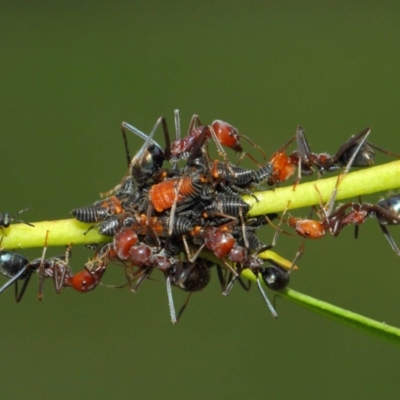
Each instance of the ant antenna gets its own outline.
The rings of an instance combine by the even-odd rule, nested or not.
[[[273,317],[277,319],[278,315],[272,304],[268,298],[265,292],[262,287],[259,279],[257,274],[256,279],[257,285],[261,294],[263,297]]]
[[[3,228],[7,228],[9,227],[11,223],[16,222],[23,223],[29,226],[34,227],[34,225],[28,222],[15,218],[19,215],[33,208],[29,207],[28,207],[17,212],[14,216],[9,216],[11,215],[7,212],[0,213],[0,229],[3,230]],[[4,235],[6,234],[3,231]]]
[[[161,149],[161,146],[155,141],[151,138],[154,136],[156,129],[161,122],[161,120],[165,117],[160,117],[156,122],[150,134],[148,135],[147,135],[135,127],[126,122],[122,122],[122,127],[123,133],[125,129],[133,133],[145,141],[143,145],[137,153],[137,155],[140,155],[148,145],[149,141],[150,142]],[[131,164],[131,159],[130,162]]]
[[[172,324],[176,324],[177,322],[177,318],[174,303],[173,299],[171,283],[169,275],[166,279],[166,287],[167,291],[168,303],[171,319]]]

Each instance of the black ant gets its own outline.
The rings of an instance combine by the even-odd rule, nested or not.
[[[123,185],[129,187],[130,191],[124,194],[128,195],[134,190],[135,186],[134,181],[142,188],[149,179],[157,177],[160,170],[165,159],[169,160],[171,156],[170,149],[170,142],[168,129],[165,117],[160,117],[156,122],[149,136],[127,122],[122,122],[121,128],[127,160],[128,170],[120,183],[112,189],[99,195],[103,198],[107,197],[120,190]],[[142,146],[131,160],[126,131],[130,131],[141,138],[145,141]],[[166,143],[165,152],[161,147],[153,138],[154,135],[159,125],[162,126]]]
[[[18,253],[7,251],[0,251],[0,273],[9,278],[10,278],[0,289],[0,293],[2,293],[15,282],[15,298],[17,302],[21,301],[31,278],[32,274],[38,271],[39,275],[39,288],[38,299],[42,301],[43,295],[45,278],[52,277],[54,281],[56,292],[60,293],[62,286],[64,286],[64,276],[70,276],[71,274],[68,264],[68,260],[70,255],[70,245],[67,249],[65,256],[59,256],[45,259],[45,254],[47,250],[47,241],[48,233],[47,231],[42,257],[30,261],[24,256]],[[18,290],[18,280],[24,280],[21,290]],[[63,278],[60,283],[58,277],[60,274]]]
[[[172,323],[174,324],[178,322],[183,312],[186,308],[192,293],[202,290],[209,284],[211,276],[210,269],[213,263],[203,258],[198,257],[194,262],[181,261],[177,261],[170,266],[170,267],[163,271],[166,279],[167,293],[171,319]],[[188,294],[185,301],[176,315],[172,294],[171,285],[179,288],[189,293]]]
[[[336,222],[333,228],[332,235],[337,236],[343,227],[350,224],[355,224],[355,236],[357,239],[359,226],[369,217],[376,217],[379,225],[384,235],[394,252],[400,257],[400,251],[397,245],[387,229],[388,225],[400,225],[400,194],[396,194],[384,199],[382,199],[375,204],[350,202],[341,206],[332,214],[331,218]],[[350,210],[346,215],[346,210],[350,208]]]
[[[26,211],[32,209],[30,208],[25,208],[16,213],[14,216],[11,216],[9,212],[1,212],[0,215],[0,228],[4,233],[4,228],[8,228],[12,223],[17,223],[15,222],[23,223],[29,226],[34,227],[34,225],[30,223],[16,218],[19,215]]]
[[[287,220],[287,224],[293,228],[297,235],[310,239],[318,239],[322,237],[329,231],[332,235],[337,236],[343,226],[347,225],[349,223],[344,223],[344,216],[343,214],[348,205],[340,207],[333,212],[333,207],[336,197],[338,188],[341,181],[348,172],[362,149],[366,139],[370,132],[370,130],[363,135],[362,139],[357,141],[357,147],[353,149],[352,154],[344,170],[339,175],[337,179],[336,185],[327,204],[323,207],[321,195],[316,186],[315,187],[320,195],[320,210],[315,209],[321,220],[306,219],[298,218],[290,216]]]
[[[297,126],[296,135],[289,140],[283,147],[273,154],[271,161],[273,168],[273,172],[268,182],[271,185],[278,184],[287,180],[295,172],[295,168],[298,167],[298,177],[295,182],[295,186],[299,183],[302,175],[312,175],[317,170],[320,176],[325,172],[334,172],[345,166],[352,157],[355,151],[358,151],[352,165],[356,167],[365,167],[373,165],[375,156],[373,149],[377,150],[385,154],[394,156],[400,159],[400,156],[376,146],[364,140],[372,130],[368,127],[356,135],[352,136],[349,140],[344,143],[333,156],[327,153],[316,153],[312,152],[304,131],[303,126]],[[296,139],[298,149],[287,156],[284,150]],[[362,142],[361,147],[358,145]]]

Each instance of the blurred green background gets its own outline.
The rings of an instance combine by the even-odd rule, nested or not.
[[[161,114],[167,116],[172,131],[174,109],[180,108],[183,130],[194,112],[205,122],[223,118],[254,139],[270,155],[294,134],[297,123],[304,126],[313,150],[334,152],[348,137],[371,125],[373,143],[400,153],[398,134],[400,123],[400,102],[399,5],[394,2],[267,2],[88,2],[26,3],[1,2],[0,14],[1,81],[0,114],[2,177],[1,210],[17,211],[30,205],[34,209],[23,215],[28,221],[67,218],[72,208],[92,203],[121,179],[126,167],[119,125],[124,119],[147,133]],[[67,290],[56,296],[49,281],[43,303],[36,301],[37,287],[32,283],[21,304],[15,304],[12,289],[1,296],[1,363],[0,390],[3,398],[155,398],[280,398],[370,399],[395,397],[399,390],[398,347],[340,325],[281,299],[277,303],[280,320],[274,321],[257,290],[246,293],[238,286],[224,299],[215,276],[204,292],[195,294],[177,327],[170,324],[163,277],[159,281],[146,282],[137,294],[100,287],[86,296]],[[352,229],[320,241],[307,242],[300,270],[292,275],[291,288],[396,326],[400,326],[399,303],[400,262],[372,219],[362,227],[360,240],[354,241]],[[275,250],[290,259],[298,249],[299,239],[282,235]],[[78,271],[92,253],[75,247],[72,264]],[[123,283],[123,274],[117,268],[103,279],[109,283]],[[32,258],[41,255],[41,248],[23,252]],[[266,230],[262,240],[270,242],[273,232]],[[48,255],[61,254],[64,249],[49,249]],[[143,142],[131,137],[132,150]],[[176,292],[176,303],[183,301],[184,293]],[[400,241],[399,231],[391,229],[395,238]],[[389,158],[378,154],[379,163]],[[297,215],[307,215],[309,210],[301,210]],[[368,199],[377,202],[378,194]]]

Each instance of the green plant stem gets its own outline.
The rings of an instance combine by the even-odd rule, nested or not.
[[[252,206],[248,216],[256,216],[285,210],[290,200],[289,209],[295,209],[320,204],[319,190],[324,203],[328,201],[337,183],[337,176],[328,178],[302,184],[299,184],[294,191],[292,186],[254,193],[258,200],[251,196],[244,196],[245,201]],[[353,172],[343,176],[339,186],[336,199],[340,200],[400,188],[400,161],[395,161],[386,164]]]
[[[307,308],[318,313],[328,318],[372,336],[376,336],[380,338],[396,344],[400,346],[400,329],[372,319],[326,302],[296,291],[287,287],[286,289],[279,292],[279,296],[283,297],[288,300],[303,307]],[[255,276],[250,271],[246,270],[242,272],[243,277],[252,281],[255,281]]]
[[[34,223],[35,229],[25,224],[14,224],[4,230],[5,235],[0,246],[5,249],[14,249],[36,247],[43,247],[47,230],[49,231],[47,243],[48,246],[64,246],[72,243],[76,245],[106,242],[110,241],[109,237],[99,235],[95,228],[84,234],[92,225],[81,223],[74,219],[65,220],[45,221]],[[289,210],[319,204],[320,200],[316,187],[321,194],[323,203],[328,200],[337,182],[337,176],[297,185],[295,192],[291,186],[254,193],[258,202],[251,196],[244,196],[245,201],[252,205],[248,216],[256,216],[285,210],[290,200]],[[350,173],[344,176],[338,188],[337,200],[356,197],[362,195],[400,188],[400,160],[382,165]]]
[[[82,223],[74,219],[45,221],[34,223],[35,227],[31,227],[25,224],[14,224],[10,227],[3,230],[4,234],[1,245],[3,249],[16,249],[32,247],[43,247],[47,236],[47,246],[64,246],[70,244],[86,244],[108,242],[110,238],[98,234],[96,229],[88,230],[91,225]],[[245,200],[252,206],[248,216],[254,216],[285,211],[290,200],[289,209],[311,206],[320,203],[320,195],[324,203],[329,199],[337,183],[337,177],[332,177],[298,185],[294,191],[292,186],[255,193],[258,201],[250,196],[245,196]],[[370,319],[357,314],[287,288],[280,295],[302,306],[313,310],[325,316],[373,335],[377,335],[400,345],[400,330],[396,328]],[[337,200],[356,197],[362,195],[385,191],[400,188],[400,160],[386,164],[351,173],[343,177],[338,188]],[[255,280],[254,274],[250,270],[246,270],[241,274],[248,279]],[[276,260],[279,256],[269,252],[270,258]]]
[[[312,310],[324,316],[368,334],[382,338],[398,345],[400,345],[400,329],[374,320],[348,310],[336,306],[288,288],[280,294],[287,299],[295,303]]]
[[[71,243],[75,245],[82,244],[88,244],[106,242],[111,241],[110,237],[99,235],[96,229],[87,230],[93,225],[79,222],[75,219],[66,219],[62,220],[55,220],[49,221],[33,222],[34,228],[25,224],[14,224],[4,230],[5,236],[3,236],[1,245],[2,249],[15,249],[37,247],[43,247],[47,235],[47,246],[65,246]]]
[[[284,298],[301,306],[316,312],[326,317],[356,329],[364,333],[381,338],[396,344],[400,346],[400,329],[372,319],[342,308],[338,307],[326,302],[301,293],[289,288],[279,292],[279,296],[284,297]],[[246,270],[242,272],[242,276],[251,281],[255,281],[255,276],[250,271]]]

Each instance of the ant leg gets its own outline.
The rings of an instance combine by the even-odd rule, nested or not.
[[[249,246],[249,242],[248,240],[247,233],[245,223],[242,212],[242,207],[240,207],[239,210],[239,218],[241,223],[242,229],[242,233],[244,241],[245,246],[248,250]]]
[[[390,234],[386,226],[380,223],[379,224],[379,225],[383,233],[390,245],[394,252],[399,256],[400,256],[400,251],[392,236]]]
[[[152,205],[150,201],[150,203],[148,207],[146,218],[146,229],[147,233],[146,238],[148,234],[149,235],[153,241],[155,246],[159,248],[160,244],[159,238],[153,226],[151,226],[150,222],[152,218],[158,218],[152,216],[153,210],[154,210]]]
[[[218,154],[223,158],[227,168],[230,173],[235,177],[236,177],[236,173],[235,173],[230,165],[227,154],[226,153],[218,139],[218,138],[212,126],[209,126],[209,131],[210,129],[211,136],[216,145]]]
[[[355,224],[354,231],[354,238],[357,239],[358,239],[359,233],[359,224]],[[362,204],[362,201],[361,196],[358,196],[358,200],[360,205]]]
[[[14,275],[3,285],[0,288],[0,293],[2,293],[7,289],[8,289],[14,282],[16,286],[15,289],[15,295],[16,301],[19,296],[18,295],[18,280],[22,275],[28,271],[28,275],[29,273],[30,267],[31,265],[27,259],[26,262],[22,268]],[[24,278],[27,279],[27,278],[28,277]]]
[[[124,175],[123,181],[129,174],[129,170],[131,162],[131,157],[128,142],[126,133],[124,123],[122,123],[121,128],[121,130],[123,138],[124,145],[127,162],[128,173]],[[108,197],[115,193],[121,186],[120,182],[118,185],[106,192],[104,192],[100,193],[100,197],[103,198]]]
[[[194,292],[189,292],[184,303],[181,307],[178,313],[176,320],[176,322],[178,322],[183,312],[186,308],[190,299],[191,295]]]
[[[15,287],[14,292],[14,294],[16,302],[20,302],[18,301],[19,297],[18,284],[18,280],[16,280],[15,282],[14,289]]]
[[[320,210],[319,212],[315,207],[314,209],[321,218],[321,213],[323,216],[324,222],[328,227],[329,225],[329,218],[332,213],[334,202],[336,198],[337,192],[337,182],[335,188],[333,191],[326,205],[323,204],[323,201],[321,193],[318,188],[317,185],[313,185],[319,196]]]
[[[171,209],[170,217],[169,222],[168,231],[168,235],[170,235],[171,237],[173,230],[173,224],[175,216],[178,199],[180,189],[181,191],[182,182],[183,184],[183,180],[182,177],[179,181],[178,185],[174,184],[174,189],[175,195],[173,203]]]
[[[225,290],[226,284],[225,276],[224,275],[221,268],[220,264],[216,263],[217,273],[221,287],[222,290]],[[226,273],[226,270],[225,271]]]
[[[295,256],[290,267],[287,272],[289,275],[293,270],[293,269],[297,268],[296,264],[300,258],[301,258],[304,253],[305,248],[304,246],[304,242],[303,240],[300,244],[298,251],[297,251]],[[278,266],[280,265],[278,264],[277,264]]]
[[[239,166],[241,162],[246,156],[260,168],[264,165],[260,163],[254,158],[256,157],[253,156],[249,153],[245,151],[243,151],[238,159],[238,160],[235,165],[238,166]],[[243,135],[240,135],[240,136],[245,138],[251,143],[252,143],[253,147],[259,149],[263,156],[263,159],[266,160],[266,155],[264,151],[261,147],[250,141],[250,139]]]
[[[283,232],[281,228],[281,224],[282,226],[284,216],[288,209],[290,205],[291,201],[289,200],[285,209],[281,216],[281,217],[278,224],[275,229],[275,232],[271,245],[268,246],[268,249],[275,247],[277,242],[279,233]],[[274,227],[274,225],[267,215],[265,215],[265,218],[270,225]]]
[[[238,282],[245,291],[249,291],[251,288],[251,281],[247,281],[247,285],[240,276],[237,279]],[[230,278],[232,278],[231,275]]]
[[[193,263],[197,258],[201,252],[204,248],[205,247],[205,243],[203,243],[193,256],[190,256],[190,251],[185,237],[183,234],[182,238],[184,243],[186,253],[189,257],[188,261],[191,263]]]
[[[14,218],[17,216],[27,211],[32,209],[32,207],[28,207],[28,208],[23,209],[16,213],[12,219],[14,221],[18,222],[23,223],[29,226],[34,227],[34,225],[28,222],[18,219]]]
[[[190,135],[192,131],[195,127],[197,124],[197,127],[202,126],[202,124],[200,120],[198,115],[196,114],[194,114],[191,119],[188,130],[188,132],[187,136],[189,136]]]
[[[59,262],[56,262],[53,268],[54,268],[53,275],[54,284],[56,293],[59,294],[61,291],[64,284],[66,274],[68,269],[68,274],[72,274],[71,273],[69,265],[69,260],[71,253],[72,243],[66,247],[65,259],[63,260],[60,259]],[[59,277],[59,272],[61,268],[61,274]]]
[[[262,155],[263,159],[266,160],[266,155],[264,151],[261,147],[256,144],[246,136],[241,134],[239,136],[244,138],[255,148],[259,150]],[[253,161],[257,164],[257,163],[254,157],[250,154],[245,152],[246,155]]]
[[[300,183],[302,175],[302,169],[301,171],[302,165],[301,161],[302,161],[301,157],[298,158],[298,163],[297,167],[298,171],[298,175],[294,183],[293,182],[293,186],[292,190],[295,191],[298,184]]]
[[[236,280],[239,278],[240,274],[231,266],[224,260],[222,260],[222,261],[227,268],[227,269],[232,275],[232,279],[230,280],[225,288],[222,293],[225,296],[227,296],[230,292]]]
[[[386,155],[392,156],[398,158],[400,158],[400,155],[394,153],[386,150],[371,143],[367,141],[364,143],[376,150]]]
[[[44,262],[45,256],[47,249],[47,244],[49,232],[48,229],[46,232],[44,248],[43,249],[42,255],[39,267],[39,286],[38,299],[40,302],[43,298],[44,287],[45,273],[45,266]]]
[[[136,283],[131,289],[131,290],[134,294],[139,288],[145,279],[147,279],[150,275],[153,270],[153,267],[149,267],[144,271],[143,272],[141,271],[140,275],[136,282]]]
[[[186,280],[191,272],[192,272],[195,266],[195,264],[193,263],[191,263],[190,267],[185,270],[181,275],[177,282],[176,281],[176,286],[183,288]]]
[[[164,135],[165,145],[164,155],[166,160],[170,160],[171,158],[171,143],[170,136],[167,125],[166,120],[163,116],[161,121]],[[179,110],[178,112],[178,119],[179,117]]]
[[[131,167],[130,166],[131,160],[132,159],[130,153],[129,146],[128,142],[125,128],[123,124],[121,126],[121,130],[123,138],[124,145],[126,157],[127,157],[127,168]]]
[[[20,291],[18,295],[17,286],[17,281],[16,284],[16,293],[15,291],[16,298],[16,302],[20,302],[21,301],[24,294],[28,285],[33,272],[32,271],[29,267],[28,274],[24,280],[24,282]],[[28,269],[29,265],[29,263],[27,266]]]
[[[301,180],[302,174],[311,175],[314,171],[314,169],[311,164],[312,164],[311,159],[313,156],[311,149],[307,140],[305,134],[303,127],[299,125],[297,128],[296,133],[297,150],[298,158],[298,176],[296,180],[293,185],[293,191],[295,191],[296,187]],[[307,172],[302,170],[302,163],[308,168]]]
[[[279,234],[282,233],[291,236],[297,236],[293,234],[285,231],[281,228],[281,226],[284,221],[284,217],[288,210],[290,205],[291,201],[289,200],[286,207],[281,216],[278,225],[275,225],[268,216],[269,215],[264,215],[264,217],[268,224],[272,226],[275,231],[275,233],[271,244],[265,247],[262,251],[265,251],[271,249],[276,245]]]

